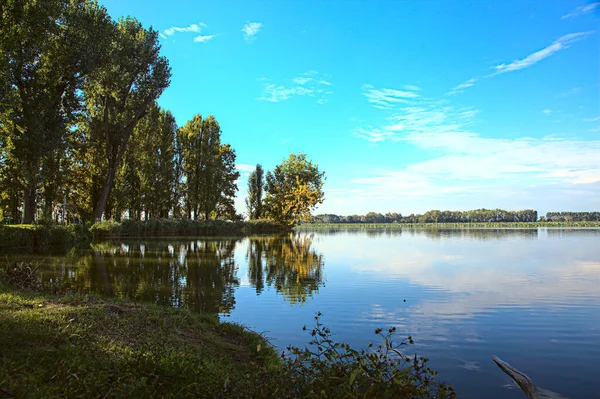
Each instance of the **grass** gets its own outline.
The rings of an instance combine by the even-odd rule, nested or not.
[[[576,222],[492,222],[470,223],[314,223],[316,224],[308,223],[297,226],[296,229],[303,230],[301,229],[337,228],[360,229],[375,229],[386,228],[391,229],[414,228],[437,229],[441,228],[448,229],[490,228],[520,228],[557,227],[600,227],[600,221],[578,221]]]
[[[197,221],[185,219],[153,219],[146,221],[137,221],[127,220],[122,222],[106,221],[96,223],[90,226],[80,225],[35,224],[29,225],[0,225],[0,249],[11,248],[36,248],[54,245],[70,245],[80,242],[87,242],[94,239],[102,239],[124,237],[172,236],[244,236],[252,234],[275,233],[285,232],[285,228],[271,221],[265,220],[241,221],[232,222],[221,220]]]
[[[88,229],[84,226],[80,225],[70,225],[66,226],[60,225],[48,225],[35,224],[31,225],[0,225],[0,248],[32,248],[54,245],[73,244],[81,241],[90,240],[92,236]]]
[[[166,398],[243,396],[258,371],[264,372],[281,368],[281,363],[272,347],[260,336],[236,324],[220,323],[216,316],[193,314],[184,310],[75,296],[59,297],[41,293],[12,289],[5,285],[0,285],[0,397],[80,397],[93,398],[116,397],[162,397]]]
[[[202,398],[236,397],[243,398],[285,398],[308,397],[333,398],[455,398],[454,389],[435,381],[436,372],[427,366],[427,359],[403,355],[400,349],[411,341],[394,344],[392,338],[395,328],[390,328],[385,335],[380,328],[375,331],[384,341],[372,351],[356,351],[346,344],[332,341],[330,330],[319,321],[320,313],[315,318],[316,325],[310,332],[311,340],[306,348],[288,347],[288,352],[279,357],[272,346],[262,336],[236,324],[219,322],[217,315],[197,314],[181,309],[77,295],[59,296],[46,293],[40,285],[33,265],[22,262],[2,264],[0,268],[0,397],[35,398],[64,398],[75,397],[96,398],[119,397]]]

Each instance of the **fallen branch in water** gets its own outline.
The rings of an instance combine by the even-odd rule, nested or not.
[[[535,385],[529,377],[523,373],[513,367],[509,364],[503,361],[494,355],[491,357],[498,367],[513,379],[529,399],[540,399],[541,397],[540,393]]]

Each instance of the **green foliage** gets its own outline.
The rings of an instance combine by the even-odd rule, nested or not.
[[[248,213],[248,219],[259,219],[263,217],[263,199],[264,177],[264,171],[261,165],[257,163],[255,170],[250,173],[248,180],[248,195],[245,201]]]
[[[38,268],[39,265],[34,264],[30,262],[7,262],[0,264],[0,281],[5,282],[12,287],[17,289],[24,290],[38,291],[42,289],[42,283],[39,277]]]
[[[330,329],[321,324],[319,312],[315,317],[315,325],[310,331],[311,340],[308,347],[303,349],[296,347],[288,347],[288,353],[283,355],[286,383],[281,385],[279,392],[284,397],[358,398],[456,398],[455,392],[451,387],[435,381],[436,372],[429,367],[426,358],[405,355],[400,349],[414,342],[411,337],[397,344],[393,340],[396,327],[389,328],[385,334],[381,328],[375,329],[375,333],[383,342],[372,350],[372,344],[367,345],[369,349],[357,351],[347,344],[332,341]]]
[[[6,175],[0,177],[9,190],[7,200],[15,214],[14,202],[19,200],[15,191],[24,191],[24,223],[31,223],[34,219],[40,188],[43,192],[46,212],[51,208],[64,164],[70,132],[69,127],[81,109],[80,93],[86,79],[103,61],[102,52],[110,24],[106,10],[94,2],[85,0],[77,1],[58,0],[36,1],[10,0],[4,2],[0,18],[0,74],[2,91],[0,109],[0,142],[4,149],[2,158],[8,169]]]
[[[95,239],[124,236],[131,237],[156,236],[196,236],[219,235],[241,235],[255,233],[274,233],[282,231],[282,227],[272,221],[266,220],[260,220],[247,222],[239,221],[232,222],[223,220],[206,220],[196,221],[188,219],[181,219],[179,220],[154,218],[147,221],[125,220],[122,222],[118,222],[110,220],[96,223],[89,228]]]
[[[207,220],[214,216],[226,217],[232,219],[236,216],[233,204],[233,199],[237,190],[236,181],[240,175],[235,169],[236,154],[229,144],[222,145],[220,127],[215,118],[211,115],[204,119],[198,113],[178,131],[178,140],[181,144],[182,168],[186,182],[184,190],[184,199],[187,217],[197,219],[202,218]]]
[[[410,228],[439,229],[491,229],[514,228],[562,227],[600,227],[600,222],[596,221],[565,222],[552,222],[541,221],[537,222],[491,222],[469,223],[464,222],[460,223],[357,223],[308,223],[297,227],[297,229],[329,228],[370,229],[397,229]]]
[[[208,398],[238,395],[238,385],[256,375],[256,370],[268,370],[280,364],[274,351],[260,336],[240,326],[219,322],[215,315],[193,314],[187,311],[155,306],[147,306],[115,301],[109,302],[89,297],[74,296],[58,297],[48,295],[8,290],[0,284],[0,358],[0,388],[14,397],[84,397],[88,398],[121,397],[160,397],[165,398],[204,397]]]
[[[304,349],[292,347],[279,358],[273,348],[263,337],[236,324],[220,323],[215,315],[192,313],[186,310],[118,301],[109,301],[87,296],[57,296],[31,291],[14,291],[0,281],[0,367],[0,388],[13,397],[80,397],[99,398],[116,396],[177,398],[186,397],[229,397],[246,398],[269,397],[289,398],[304,397],[339,398],[455,398],[453,389],[434,380],[436,372],[427,366],[427,359],[406,356],[400,351],[412,338],[397,345],[393,342],[394,327],[385,334],[380,328],[374,332],[384,341],[374,349],[357,351],[346,344],[332,341],[329,329],[322,325],[317,314],[315,327],[310,330],[310,346]]]
[[[545,220],[553,222],[569,222],[592,221],[600,221],[600,212],[547,212]]]
[[[423,223],[494,223],[511,222],[516,223],[537,221],[537,211],[533,210],[508,211],[500,209],[477,209],[466,211],[447,211],[432,210],[422,214],[404,216],[398,213],[389,213],[383,214],[374,212],[370,212],[365,215],[358,215],[340,216],[332,214],[316,215],[312,220],[313,223],[400,223],[408,224]]]
[[[171,72],[166,58],[159,55],[160,46],[157,31],[146,29],[136,19],[128,17],[117,22],[110,37],[114,42],[106,55],[108,61],[86,82],[85,96],[89,128],[89,133],[102,143],[101,156],[106,162],[106,167],[102,172],[102,190],[98,196],[94,211],[94,219],[99,220],[104,215],[109,196],[114,184],[115,177],[135,128],[139,121],[147,114],[150,107],[170,83]]]
[[[47,225],[38,224],[34,225],[20,225],[0,226],[0,248],[34,248],[52,245],[72,244],[77,242],[90,240],[91,235],[85,226],[79,225],[70,225],[66,226],[58,225]]]
[[[264,204],[266,215],[271,219],[283,225],[291,227],[301,222],[310,220],[312,211],[316,206],[324,201],[324,195],[322,188],[324,181],[324,172],[320,172],[317,166],[307,159],[306,154],[292,154],[280,164],[271,172],[267,173],[265,186],[266,196]]]

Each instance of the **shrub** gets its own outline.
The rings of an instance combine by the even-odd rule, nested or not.
[[[38,266],[28,262],[5,262],[0,268],[0,280],[5,282],[14,288],[34,291],[38,291],[42,289],[41,279],[39,277]]]
[[[396,328],[389,328],[386,333],[381,329],[375,330],[375,334],[382,339],[382,343],[373,350],[370,343],[367,350],[357,351],[345,343],[335,342],[331,339],[331,331],[320,322],[321,312],[315,316],[315,327],[310,330],[310,346],[303,349],[291,346],[282,354],[283,366],[277,371],[269,371],[253,379],[256,385],[252,389],[252,396],[261,397],[282,397],[359,398],[456,398],[453,387],[435,381],[436,372],[427,365],[428,359],[416,356],[405,356],[399,349],[414,342],[411,337],[395,345],[393,338]],[[241,393],[244,387],[239,387]]]

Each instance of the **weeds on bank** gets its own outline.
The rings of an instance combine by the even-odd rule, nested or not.
[[[358,351],[343,343],[333,341],[330,329],[322,324],[320,312],[316,315],[314,328],[308,329],[311,338],[308,346],[303,349],[291,346],[279,358],[271,345],[261,336],[239,325],[219,322],[216,315],[193,314],[189,311],[151,305],[142,305],[78,295],[58,296],[41,293],[42,288],[35,265],[20,263],[4,264],[0,273],[0,354],[0,397],[152,397],[175,398],[195,397],[270,398],[456,398],[452,388],[435,380],[436,372],[428,366],[426,358],[405,355],[402,351],[413,342],[411,337],[398,343],[394,341],[395,328],[374,330],[382,344]]]

